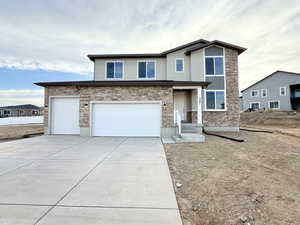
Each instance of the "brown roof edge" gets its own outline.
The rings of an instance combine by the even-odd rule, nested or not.
[[[212,45],[217,45],[228,48],[233,49],[238,51],[238,54],[240,54],[246,50],[248,49],[246,48],[232,44],[217,40],[215,40],[206,44],[205,45],[192,47],[185,52],[186,55],[190,55],[191,52],[194,51],[211,46]]]
[[[207,87],[210,83],[211,82],[197,81],[184,81],[162,80],[145,80],[141,81],[137,80],[129,80],[125,81],[124,80],[120,81],[75,81],[53,82],[45,82],[33,83],[36,85],[44,87],[57,86],[71,86],[88,87],[92,87],[111,86],[198,86]]]

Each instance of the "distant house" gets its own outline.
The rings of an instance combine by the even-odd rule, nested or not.
[[[28,116],[38,116],[43,114],[43,109],[40,107],[30,104],[24,104],[26,105],[22,105],[8,106],[0,107],[0,118],[3,117],[11,117]]]
[[[283,71],[276,71],[263,79],[250,86],[242,91],[242,109],[246,110],[250,108],[254,110],[265,109],[295,110],[300,109],[300,73],[296,73]]]

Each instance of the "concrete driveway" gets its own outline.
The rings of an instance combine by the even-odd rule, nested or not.
[[[44,225],[124,225],[182,225],[162,143],[159,138],[96,138],[72,136],[41,136],[33,138],[14,141],[0,144],[0,225],[31,225],[35,224]]]

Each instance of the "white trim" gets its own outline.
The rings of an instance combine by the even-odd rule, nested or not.
[[[280,96],[285,96],[287,95],[287,90],[286,86],[281,87],[279,88]],[[285,94],[283,95],[281,93],[281,89],[284,88],[284,90]]]
[[[198,124],[202,124],[203,123],[202,118],[202,87],[198,87],[200,88],[197,88],[197,122]]]
[[[52,100],[56,98],[78,98],[80,101],[80,96],[49,96],[48,99],[48,131],[51,136],[52,132],[52,127],[51,123],[52,117],[52,111],[51,111]],[[80,117],[80,108],[78,110],[79,110],[79,119]],[[80,106],[80,104],[79,102],[79,108]]]
[[[280,109],[280,100],[272,100],[268,101],[268,108],[271,109]],[[270,103],[272,102],[275,103],[273,102],[278,102],[278,108],[271,108]]]
[[[112,60],[110,61],[105,61],[105,80],[124,80],[125,74],[124,75],[125,68],[124,70],[125,65],[124,61],[116,60]],[[115,78],[115,63],[118,63],[116,62],[121,62],[122,64],[122,78]],[[108,78],[107,75],[107,63],[114,63],[114,78]]]
[[[203,53],[203,59],[204,63],[203,61],[204,69],[204,77],[223,77],[224,75],[224,78],[226,73],[225,68],[226,70],[225,61],[225,48],[217,45],[214,45],[204,48]],[[215,58],[217,57],[222,57],[223,59],[223,74],[207,75],[206,72],[206,58]],[[218,48],[222,48],[223,50],[223,55],[221,56],[207,56],[205,55],[205,51],[208,47],[209,48],[213,46],[218,47]],[[214,65],[213,63],[214,69],[215,72],[215,59],[214,61]]]
[[[163,105],[162,101],[91,101],[89,102],[90,104],[89,121],[89,126],[90,136],[93,136],[93,126],[92,128],[93,122],[93,105],[96,104],[159,104],[160,106],[160,138],[162,135],[162,129],[163,117],[162,119],[163,113]]]
[[[267,89],[261,89],[261,93],[259,94],[261,94],[261,98],[267,98],[267,93]],[[263,91],[265,91],[266,92],[266,96],[263,96]]]
[[[250,97],[255,97],[259,97],[259,90],[251,90],[250,95]],[[252,92],[256,91],[257,93],[257,95],[253,96],[252,93]]]
[[[184,65],[185,61],[184,63],[184,58],[175,58],[175,72],[178,73],[184,73]],[[177,71],[177,60],[182,60],[183,68],[183,70],[181,71]]]
[[[227,106],[226,91],[224,90],[210,90],[204,89],[204,111],[227,111]],[[224,109],[207,109],[207,98],[206,94],[207,92],[224,92]],[[215,108],[216,106],[216,93],[215,94]]]
[[[137,71],[137,79],[140,80],[156,80],[156,75],[157,71],[155,70],[157,70],[156,66],[157,62],[156,60],[138,60],[137,63],[137,67],[136,65]],[[139,62],[145,62],[146,64],[146,78],[140,78],[139,75]],[[154,62],[154,77],[152,78],[148,78],[147,75],[147,63],[150,62]]]
[[[249,102],[249,108],[253,109],[252,108],[252,104],[258,104],[259,106],[258,110],[259,109],[261,109],[261,107],[260,102]]]
[[[185,89],[197,89],[202,86],[173,86],[174,91],[175,90],[180,89],[178,90]]]

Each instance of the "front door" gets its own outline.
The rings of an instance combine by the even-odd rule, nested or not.
[[[187,93],[184,91],[175,91],[173,92],[174,96],[174,110],[176,110],[179,112],[182,121],[186,121],[187,119]]]

